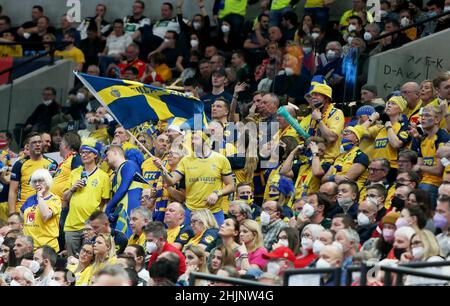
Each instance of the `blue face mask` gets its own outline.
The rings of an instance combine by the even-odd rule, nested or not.
[[[437,16],[437,13],[433,11],[434,12],[428,12],[427,14],[429,18],[436,16]]]
[[[342,138],[342,147],[345,152],[347,152],[353,148],[354,146],[354,144],[349,140],[344,138],[343,140]]]
[[[279,199],[279,195],[281,195],[277,192],[274,192],[270,193],[270,191],[268,195],[270,199],[271,200],[275,200],[275,201]]]
[[[242,195],[244,196],[240,196],[240,200],[242,200],[246,202],[246,203],[250,205],[252,202],[253,204],[253,196],[251,195]]]

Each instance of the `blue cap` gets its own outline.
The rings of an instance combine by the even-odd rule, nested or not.
[[[356,116],[358,117],[364,115],[365,115],[369,116],[375,112],[375,108],[369,105],[363,105],[365,106],[361,106],[356,112]]]

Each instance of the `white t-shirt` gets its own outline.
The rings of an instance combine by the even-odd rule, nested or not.
[[[107,39],[106,47],[108,48],[108,56],[118,55],[119,54],[125,52],[126,48],[133,42],[130,34],[125,34],[121,36],[117,37],[114,33],[111,33],[111,34]]]
[[[153,34],[163,39],[167,31],[174,31],[179,34],[180,32],[180,27],[176,17],[169,20],[160,20],[155,23],[153,27]]]

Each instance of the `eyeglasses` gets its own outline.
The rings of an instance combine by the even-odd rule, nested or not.
[[[85,248],[81,248],[80,253],[83,252],[87,254],[88,255],[93,255],[93,252],[86,250]]]
[[[80,155],[89,155],[89,154],[94,152],[89,151],[82,151],[81,150]]]
[[[196,219],[191,219],[190,222],[191,225],[193,225],[197,223],[201,223],[201,221]]]
[[[397,160],[397,163],[400,163],[398,164],[403,163],[401,164],[407,163],[411,163],[411,161],[407,160],[399,160],[401,159]]]
[[[368,168],[368,171],[371,172],[384,171],[385,169],[370,168]]]

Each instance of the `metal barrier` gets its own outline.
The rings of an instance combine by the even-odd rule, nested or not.
[[[211,274],[202,273],[198,272],[191,272],[189,276],[189,286],[195,286],[195,282],[197,279],[201,279],[210,281],[227,283],[236,285],[247,286],[266,286],[268,287],[273,285],[266,284],[255,281],[248,280],[236,278],[227,277],[223,277]]]
[[[309,274],[333,274],[335,282],[335,286],[340,286],[341,284],[341,272],[342,274],[341,268],[303,268],[301,269],[287,269],[284,273],[283,282],[283,286],[288,286],[290,276],[294,275]]]
[[[391,273],[396,273],[396,286],[403,286],[403,275],[409,275],[416,276],[433,279],[449,281],[450,283],[450,275],[446,275],[433,273],[422,271],[418,271],[415,269],[402,267],[380,266],[380,269],[386,272],[384,278],[384,285],[392,286],[392,278]]]

